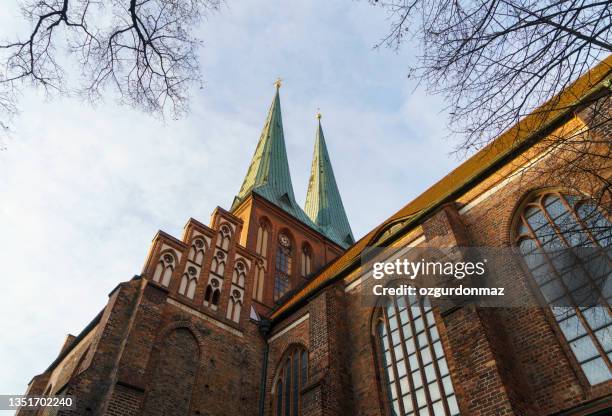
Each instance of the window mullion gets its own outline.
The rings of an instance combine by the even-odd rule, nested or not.
[[[569,297],[573,305],[573,310],[574,309],[578,318],[587,331],[589,336],[593,342],[600,355],[610,370],[612,372],[612,364],[608,358],[607,355],[601,346],[593,333],[590,325],[584,317],[579,307],[577,307],[577,303],[571,292],[563,281],[549,257],[544,250],[544,248],[535,233],[530,224],[525,220],[525,224],[529,230],[536,244],[542,251],[545,259],[556,278],[564,289],[565,295]],[[569,342],[564,334],[564,338],[569,348]],[[549,217],[546,215],[547,221],[550,221]],[[541,211],[545,211],[541,205]],[[550,307],[550,303],[546,301],[549,307]],[[563,240],[567,244],[568,243]]]
[[[397,360],[395,354],[395,348],[394,348],[390,329],[388,313],[385,306],[384,315],[384,322],[388,339],[389,349],[390,355],[392,359],[392,367],[395,377],[394,381],[396,392],[396,398],[402,415],[406,414],[403,404],[403,400],[401,400],[401,388],[399,384],[399,379],[400,379],[397,367]],[[390,405],[391,411],[393,408],[393,399],[391,396],[391,401]],[[385,367],[384,372],[388,371]],[[399,342],[402,343],[402,340]]]
[[[416,413],[418,408],[415,392],[414,383],[412,379],[412,370],[409,363],[408,355],[406,345],[406,338],[404,332],[403,325],[400,319],[399,308],[398,309],[397,304],[393,299],[393,302],[398,323],[398,329],[400,332],[400,343],[402,346],[402,350],[404,355],[404,359],[407,370],[406,376],[408,380],[410,392],[410,398],[412,402],[413,406],[413,412],[411,413]],[[405,296],[406,302],[406,308],[408,312],[410,303],[408,299]],[[416,340],[413,335],[413,342],[415,346],[415,355],[416,353]],[[403,392],[401,400],[403,405]],[[409,322],[411,321],[411,317],[409,314]],[[403,414],[406,414],[405,410]],[[399,378],[397,381],[399,382]]]
[[[427,323],[425,323],[425,332],[430,348],[430,352],[432,355],[432,364],[434,368],[436,375],[438,387],[440,391],[441,400],[442,400],[446,415],[451,415],[450,409],[446,397],[447,396],[442,383],[442,378],[437,361],[438,359],[435,354],[435,351],[433,351],[433,341],[431,335],[429,331],[429,327]],[[437,327],[435,314],[432,307],[429,308],[432,312],[434,321],[434,326]],[[442,349],[444,352],[441,336],[439,340]],[[424,312],[423,308],[421,312],[425,318]],[[448,376],[450,377],[450,367]],[[448,366],[448,359],[447,364]]]
[[[574,218],[587,234],[589,238],[604,255],[610,263],[610,259],[609,257],[599,242],[597,241],[588,227],[573,208],[568,203],[563,195],[559,194],[560,199],[566,208]],[[598,210],[597,207],[594,207],[595,210]]]
[[[548,222],[552,226],[554,231],[561,240],[571,252],[577,264],[585,274],[590,284],[597,293],[599,298],[604,304],[610,314],[612,314],[612,310],[608,304],[603,294],[599,289],[590,272],[586,267],[584,261],[577,254],[574,247],[570,245],[557,225],[551,218],[543,205],[540,205],[540,209]],[[566,290],[568,290],[561,278],[559,277],[560,280]],[[552,268],[556,270],[555,266],[551,264]],[[548,256],[545,252],[544,254],[548,259]],[[576,307],[578,307],[578,305],[574,300]],[[540,245],[543,250],[545,249]]]
[[[297,385],[298,391],[297,395],[298,403],[298,414],[301,414],[301,391],[304,386],[302,384],[302,365],[303,367],[302,358],[303,358],[301,349],[299,350],[295,352],[298,354],[298,364],[297,375],[298,387]]]
[[[407,297],[408,300],[407,305],[407,310],[409,314],[409,320],[411,327],[413,335],[415,347],[415,352],[419,366],[419,370],[422,380],[424,393],[425,393],[427,405],[430,414],[433,415],[433,411],[432,402],[430,395],[429,389],[427,387],[427,380],[424,372],[424,368],[423,361],[421,355],[421,349],[418,343],[418,339],[416,329],[414,322],[414,318],[412,312],[412,306],[410,305],[410,301]],[[423,321],[424,331],[427,332],[427,324],[425,320],[425,316],[421,308],[421,318]],[[417,298],[417,305],[416,307],[420,308],[420,299]],[[433,361],[434,357],[432,355],[432,363],[434,366]],[[412,372],[410,376],[412,379]],[[432,353],[430,350],[430,354]]]

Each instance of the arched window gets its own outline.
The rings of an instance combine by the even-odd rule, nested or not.
[[[209,277],[209,281],[205,293],[204,302],[203,302],[205,306],[209,307],[214,310],[217,310],[219,303],[221,291],[221,282],[216,276],[212,275]]]
[[[256,244],[256,253],[261,256],[255,271],[253,290],[253,298],[259,301],[263,301],[263,295],[265,279],[265,272],[267,261],[267,255],[269,240],[269,232],[271,228],[269,222],[265,219],[260,222],[258,230]]]
[[[217,250],[212,260],[211,265],[211,271],[215,274],[221,278],[223,278],[225,271],[225,267],[226,255],[222,250]]]
[[[180,285],[178,290],[179,294],[186,296],[191,299],[194,299],[195,291],[197,284],[199,272],[197,268],[194,266],[189,265],[186,270],[181,279]]]
[[[232,283],[236,285],[241,288],[244,288],[246,275],[248,270],[244,262],[239,260],[235,265],[232,277]]]
[[[218,247],[227,252],[228,251],[232,235],[232,232],[230,227],[228,224],[224,224],[220,226],[218,238],[217,241],[217,247]]]
[[[612,244],[612,225],[593,202],[557,192],[545,192],[532,197],[518,214],[515,232],[517,245],[540,293],[548,305],[560,331],[590,384],[594,385],[612,379],[612,316],[610,306],[612,298],[612,260],[609,255]]]
[[[308,379],[308,354],[306,350],[298,346],[294,346],[288,352],[280,364],[278,372],[275,378],[275,383],[273,386],[273,402],[274,416],[297,416],[301,414],[301,390],[305,386]]]
[[[307,243],[302,246],[301,267],[301,276],[305,277],[309,276],[312,272],[312,249]]]
[[[240,315],[243,304],[243,298],[246,275],[248,273],[248,269],[246,265],[242,260],[238,260],[235,264],[232,278],[232,282],[226,315],[226,317],[238,323],[240,320]]]
[[[228,306],[226,316],[229,319],[237,323],[240,321],[240,315],[242,308],[242,291],[233,288],[228,302]]]
[[[389,299],[383,308],[379,318],[375,323],[380,355],[380,364],[382,368],[384,388],[387,396],[390,414],[396,416],[428,415],[435,416],[452,416],[459,415],[459,410],[443,348],[436,325],[432,308],[426,298],[420,300],[401,296]]]
[[[166,252],[160,256],[160,259],[156,267],[153,277],[153,281],[157,282],[167,287],[170,283],[171,277],[175,267],[176,263],[174,256],[168,252]]]
[[[263,259],[257,259],[257,262],[255,272],[255,276],[253,290],[253,298],[261,302],[263,299],[264,284],[265,276],[265,263]]]
[[[261,220],[258,230],[256,244],[256,253],[265,258],[267,257],[267,252],[269,236],[269,232],[270,228],[269,223],[265,220]]]
[[[281,233],[279,236],[279,240],[276,257],[275,283],[274,290],[274,300],[277,300],[283,296],[290,288],[290,279],[292,262],[291,251],[291,241],[287,235]]]
[[[206,246],[204,240],[198,237],[193,240],[189,252],[188,259],[196,264],[201,266],[203,262]]]

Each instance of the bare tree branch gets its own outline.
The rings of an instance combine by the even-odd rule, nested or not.
[[[21,5],[23,15],[31,24],[32,29],[28,35],[20,40],[0,42],[0,127],[8,128],[12,117],[17,113],[17,98],[24,84],[39,87],[48,93],[78,93],[94,102],[100,99],[108,87],[118,93],[121,102],[154,114],[180,116],[188,109],[187,91],[191,84],[202,82],[196,53],[201,41],[194,35],[197,25],[206,14],[219,8],[221,0],[112,0],[108,1],[84,0],[26,0]],[[77,75],[64,69],[71,64],[63,56],[64,52],[78,61],[81,69],[80,79],[75,86],[68,87],[67,78]]]
[[[579,0],[369,0],[388,11],[390,22],[389,31],[376,47],[400,48],[408,39],[418,42],[421,52],[416,64],[408,68],[410,73],[430,92],[444,97],[450,114],[449,130],[458,140],[457,152],[470,152],[482,148],[530,114],[535,114],[541,125],[532,128],[543,127],[549,111],[559,110],[558,94],[612,52],[612,1]],[[592,98],[564,110],[580,119],[572,129],[550,134],[539,142],[539,156],[527,151],[523,165],[529,167],[518,172],[528,178],[539,177],[546,183],[568,189],[579,195],[586,195],[600,208],[612,214],[612,103],[610,83]],[[608,224],[603,224],[605,230],[590,229],[591,233],[612,233]],[[531,158],[536,158],[539,163],[532,163]],[[552,105],[539,107],[547,102]]]
[[[377,46],[400,47],[408,39],[419,41],[421,52],[417,64],[409,67],[409,73],[417,78],[430,92],[442,95],[448,104],[451,131],[461,136],[460,151],[478,149],[536,109],[538,105],[550,100],[612,51],[612,1],[578,0],[389,0],[380,1],[370,0],[388,11],[391,23],[389,32]]]

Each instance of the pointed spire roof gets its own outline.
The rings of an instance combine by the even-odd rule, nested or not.
[[[275,82],[276,92],[268,113],[265,123],[254,154],[241,188],[232,205],[231,211],[235,209],[253,192],[261,196],[287,212],[311,228],[318,229],[315,225],[303,211],[295,199],[290,174],[283,130],[279,92],[281,84],[280,79]]]
[[[345,248],[355,242],[336,182],[328,152],[320,120],[322,116],[317,112],[318,125],[310,177],[306,199],[305,212],[324,234]]]

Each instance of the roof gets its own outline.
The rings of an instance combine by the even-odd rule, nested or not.
[[[271,316],[273,320],[279,318],[313,294],[320,288],[331,282],[356,265],[363,250],[367,247],[379,243],[375,240],[386,230],[400,223],[395,233],[404,234],[419,224],[421,220],[438,207],[470,189],[492,169],[498,167],[519,151],[536,141],[539,134],[565,118],[583,99],[591,94],[595,88],[609,77],[612,71],[612,54],[555,97],[524,118],[471,157],[358,241],[341,256],[327,266],[304,287],[273,312]]]
[[[325,209],[330,202],[333,209],[332,217],[322,213],[321,217],[307,215],[296,201],[291,180],[284,136],[279,91],[280,83],[276,83],[277,88],[255,151],[239,192],[232,203],[231,212],[235,211],[252,193],[260,196],[277,206],[310,228],[318,232],[343,248],[350,246],[354,241],[336,184],[324,141],[319,145],[319,136],[323,141],[322,130],[317,136],[317,143],[315,147],[315,160],[313,160],[313,168],[316,160],[324,159],[323,189],[330,196],[320,199],[326,204]],[[322,152],[323,158],[317,156],[318,147]]]
[[[295,200],[289,168],[284,137],[280,101],[278,85],[253,157],[239,192],[232,204],[231,211],[236,210],[252,191],[279,207],[311,228],[318,230],[317,226],[313,223]]]
[[[320,120],[320,114],[318,124],[310,176],[305,206],[305,211],[310,218],[319,228],[323,233],[343,247],[347,247],[355,242],[336,182],[328,152]]]

